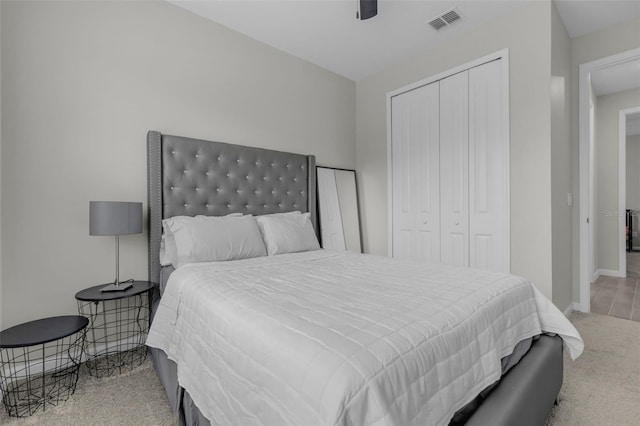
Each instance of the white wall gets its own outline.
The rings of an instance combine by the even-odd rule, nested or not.
[[[626,136],[626,207],[640,212],[640,135]],[[634,217],[634,229],[637,234],[633,239],[633,247],[640,247],[640,217]]]
[[[572,247],[573,295],[574,302],[579,302],[579,247],[580,241],[579,226],[580,222],[579,213],[580,204],[579,193],[579,135],[578,128],[579,122],[578,118],[579,84],[579,66],[588,62],[640,47],[640,19],[632,19],[609,28],[580,37],[575,38],[571,40],[571,100],[572,158],[572,176],[574,200],[573,207]]]
[[[511,272],[530,278],[548,297],[552,298],[551,175],[550,112],[551,2],[523,2],[510,14],[480,27],[462,37],[454,38],[409,60],[391,67],[356,84],[357,108],[357,164],[362,211],[364,247],[367,253],[387,254],[387,144],[385,93],[413,82],[426,78],[501,49],[510,48],[510,133],[511,211]]]
[[[553,276],[552,301],[564,311],[572,302],[571,237],[571,209],[567,201],[567,193],[572,192],[571,171],[570,103],[570,38],[558,13],[553,3],[551,9],[551,107],[550,115],[551,123],[551,197],[552,219],[552,272]]]
[[[636,89],[597,97],[595,146],[597,154],[595,163],[597,171],[596,188],[598,194],[595,214],[598,224],[596,238],[597,262],[597,269],[619,270],[619,244],[620,239],[619,218],[616,213],[619,207],[619,111],[627,108],[640,107],[640,89]]]
[[[0,330],[4,329],[5,319],[4,321],[5,314],[3,298],[3,280],[2,257],[2,202],[1,191],[0,194]],[[0,191],[2,186],[2,56],[0,53]],[[0,6],[0,51],[2,47],[2,9]]]
[[[355,83],[164,2],[2,2],[2,192],[2,249],[5,327],[34,318],[77,312],[74,294],[80,289],[114,279],[114,239],[88,236],[88,204],[90,200],[146,201],[146,132],[151,129],[174,134],[316,155],[318,163],[346,168],[355,167]],[[147,278],[147,234],[121,237],[121,278]]]

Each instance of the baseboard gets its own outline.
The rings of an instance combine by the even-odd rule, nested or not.
[[[617,277],[622,278],[626,276],[626,271],[624,274],[617,270],[602,269],[598,269],[595,274],[596,278],[592,281],[595,281],[598,277],[602,275],[612,277]]]
[[[578,311],[580,310],[580,306],[579,303],[575,302],[571,302],[563,312],[566,318],[567,317],[574,311]]]

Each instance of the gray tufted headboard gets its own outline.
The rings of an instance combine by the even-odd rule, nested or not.
[[[313,225],[317,232],[315,157],[258,148],[165,135],[155,131],[148,131],[147,138],[149,232],[149,281],[158,283],[160,279],[159,253],[162,228],[162,219],[180,215],[189,216],[203,215],[220,216],[232,213],[240,213],[257,215],[298,210],[304,212],[310,212]]]

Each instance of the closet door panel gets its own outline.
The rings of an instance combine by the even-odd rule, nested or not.
[[[439,150],[438,141],[439,131],[438,84],[434,83],[392,98],[392,173],[393,209],[393,257],[417,259],[438,263],[440,259],[439,185]]]
[[[509,196],[508,191],[508,140],[502,129],[503,107],[503,97],[501,79],[501,61],[494,61],[469,70],[469,222],[470,244],[470,267],[500,272],[509,272],[507,251],[509,246],[509,234],[507,217]]]
[[[468,72],[464,71],[440,81],[440,172],[441,194],[440,198],[441,238],[441,263],[456,266],[469,266],[469,224],[468,219],[469,207],[468,202],[469,192],[468,179],[469,164],[468,155],[469,132],[468,121]]]

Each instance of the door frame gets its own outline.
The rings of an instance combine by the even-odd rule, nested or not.
[[[590,312],[590,287],[593,277],[591,272],[595,269],[592,264],[594,247],[592,243],[594,236],[593,221],[588,218],[593,218],[595,213],[593,203],[594,189],[591,184],[593,173],[591,166],[593,145],[592,143],[590,107],[592,97],[591,72],[634,60],[640,59],[640,48],[630,50],[579,65],[579,188],[580,200],[579,223],[579,255],[578,259],[579,277],[579,298],[578,309],[583,312]],[[626,160],[623,156],[626,150],[626,143],[623,151],[619,149],[619,212],[619,228],[620,250],[624,250],[624,236],[625,218],[623,213],[627,209],[622,203],[626,201]],[[619,266],[620,272],[626,274],[626,251],[620,253]],[[621,189],[625,190],[623,195]]]
[[[387,211],[388,219],[387,223],[388,233],[388,256],[393,257],[393,185],[392,176],[393,172],[392,143],[392,98],[459,73],[495,60],[501,59],[503,106],[504,104],[502,121],[504,134],[507,141],[506,166],[506,175],[510,177],[510,157],[509,153],[510,139],[509,74],[509,49],[505,48],[482,57],[426,78],[409,84],[389,92],[386,95],[387,127]],[[506,264],[510,266],[510,200],[507,206],[506,219],[507,237]],[[506,183],[507,194],[510,194],[510,178]]]

